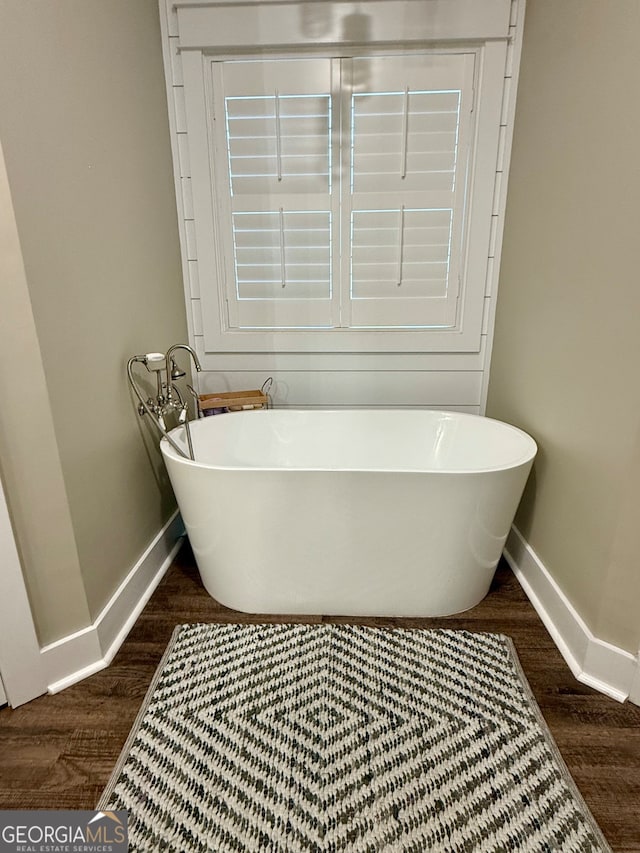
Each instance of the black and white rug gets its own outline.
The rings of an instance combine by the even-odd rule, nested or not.
[[[280,625],[195,624],[177,627],[109,784],[97,808],[128,810],[131,851],[191,851],[356,852],[401,851],[450,853],[523,851],[581,853],[610,850],[570,777],[526,683],[510,640],[502,635],[445,630],[384,629],[341,625]]]

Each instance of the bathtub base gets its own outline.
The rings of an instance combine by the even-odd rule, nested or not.
[[[218,491],[192,503],[178,491],[184,519],[205,588],[220,603],[243,612],[272,614],[435,617],[461,612],[474,606],[487,595],[511,524],[515,504],[513,491],[519,496],[527,471],[499,472],[500,486],[497,490],[490,474],[472,475],[397,473],[292,471],[216,472]]]
[[[428,593],[412,602],[403,589],[399,590],[398,600],[390,603],[387,596],[378,598],[367,596],[366,603],[361,596],[353,596],[351,602],[336,603],[334,596],[306,595],[297,590],[289,590],[289,596],[278,596],[271,599],[266,595],[256,599],[246,595],[246,591],[223,589],[211,577],[205,582],[205,575],[201,574],[202,584],[213,599],[227,608],[243,613],[253,615],[363,617],[398,618],[434,618],[450,616],[464,612],[477,606],[488,594],[495,571],[494,569],[489,580],[481,590],[463,601],[457,595],[451,599],[434,600]]]

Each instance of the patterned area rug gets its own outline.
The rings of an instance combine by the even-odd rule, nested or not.
[[[510,640],[502,635],[445,630],[389,630],[356,626],[196,624],[177,628],[98,809],[128,809],[131,851],[195,851],[352,852],[402,851],[447,853],[527,851],[579,853],[610,850],[569,775],[525,681]]]

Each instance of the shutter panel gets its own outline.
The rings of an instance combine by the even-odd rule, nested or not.
[[[290,95],[282,94],[276,90],[273,95],[256,97],[226,97],[226,117],[231,191],[233,196],[241,194],[328,193],[330,174],[329,120],[330,100],[329,94],[318,96]]]
[[[350,207],[350,327],[388,328],[447,328],[456,325],[462,239],[473,73],[473,56],[460,53],[353,59],[350,119],[351,155],[349,193],[343,193],[343,208]]]
[[[331,61],[326,59],[305,60],[227,61],[216,63],[219,77],[215,89],[223,94],[214,104],[217,144],[224,154],[218,162],[226,162],[230,204],[226,217],[220,212],[233,244],[233,256],[226,259],[228,319],[232,328],[313,328],[333,326],[337,303],[332,290],[332,258],[330,232],[332,216]]]
[[[255,299],[328,298],[330,278],[330,220],[327,212],[291,211],[257,213],[238,213],[233,215],[233,225],[237,299]]]
[[[398,298],[400,286],[404,298],[427,298],[441,299],[447,295],[452,215],[452,210],[408,210],[401,207],[401,210],[367,211],[354,211],[352,222],[352,296],[355,299]]]

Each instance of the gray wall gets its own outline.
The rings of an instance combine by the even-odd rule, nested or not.
[[[638,542],[640,459],[640,288],[638,280],[638,207],[640,175],[637,165],[640,113],[636,108],[640,87],[640,4],[635,0],[604,3],[599,0],[528,0],[527,7],[487,414],[521,425],[539,441],[541,451],[515,523],[594,633],[634,654],[640,645],[640,572],[638,568]]]
[[[34,519],[25,495],[42,481],[35,459],[30,463],[24,453],[20,475],[4,476],[41,643],[47,643],[80,627],[82,608],[69,605],[69,591],[80,573],[90,616],[93,620],[174,509],[173,497],[153,443],[143,432],[127,390],[124,369],[128,355],[165,348],[187,338],[158,15],[156,0],[55,0],[0,0],[0,131],[50,408],[40,412],[51,418],[77,554],[75,568],[68,555],[33,553],[29,546]],[[15,424],[9,424],[0,434],[0,458],[5,469],[24,440]],[[56,534],[55,512],[37,518],[43,540]]]

